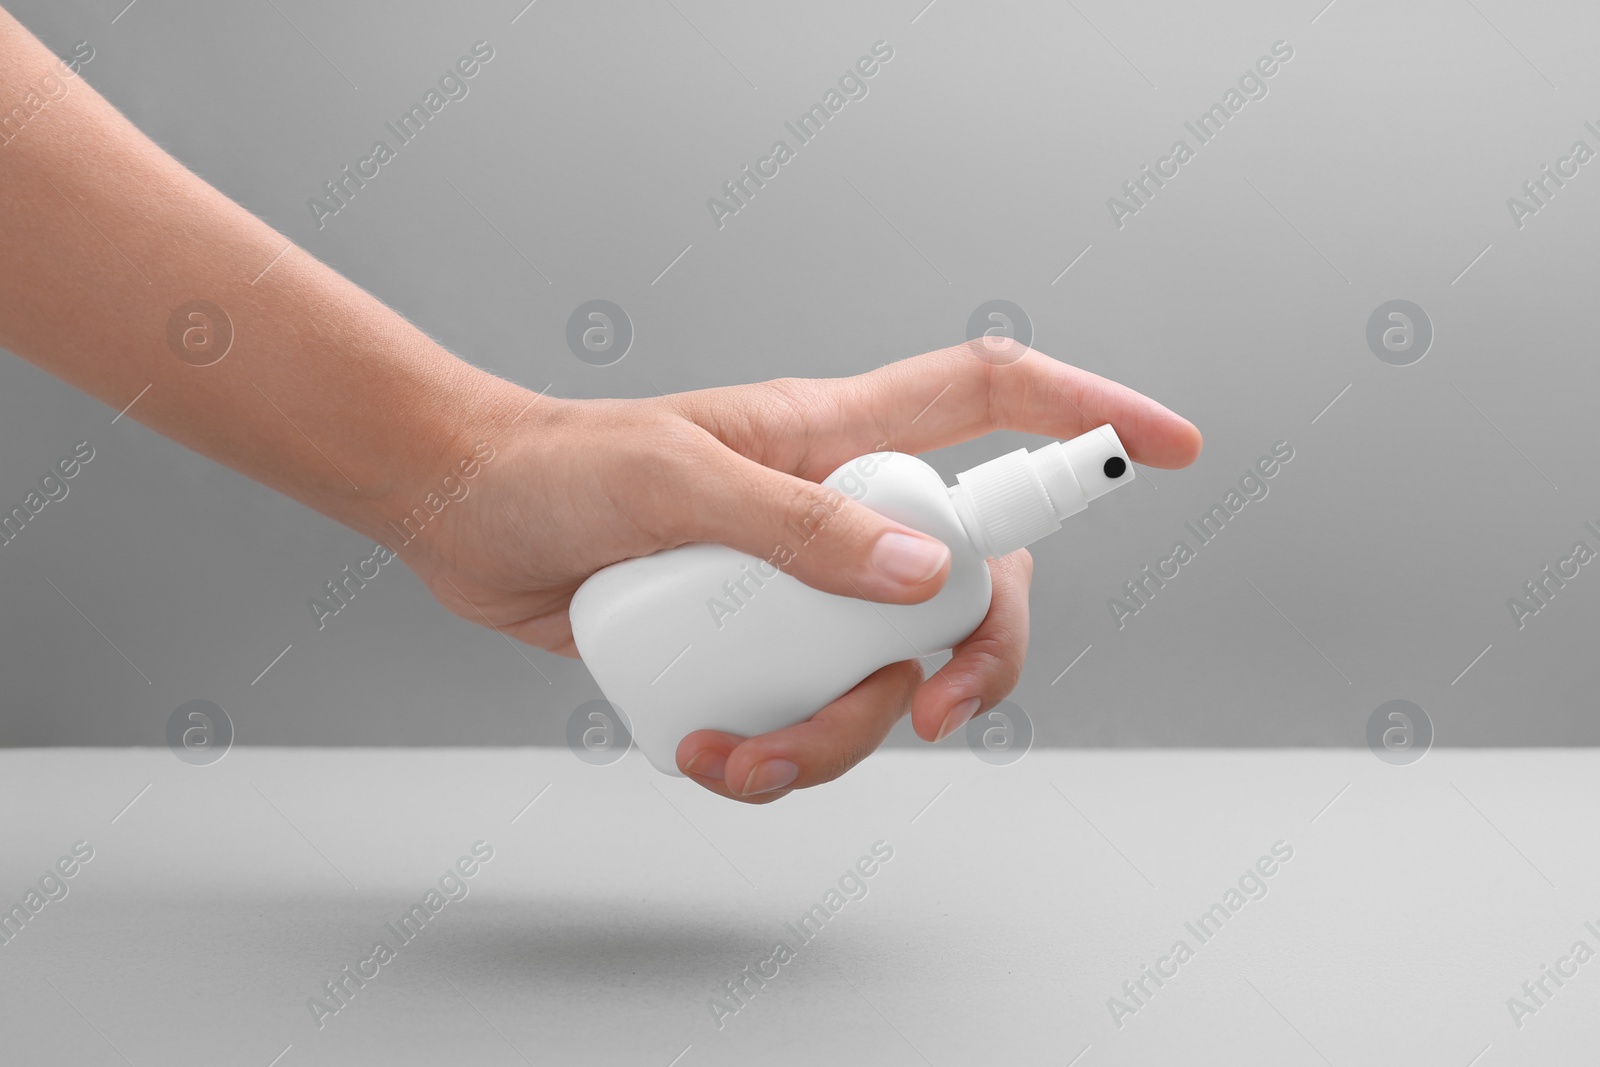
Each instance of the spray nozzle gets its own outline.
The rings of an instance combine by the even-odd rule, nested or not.
[[[1033,451],[1019,449],[961,473],[949,493],[973,542],[989,557],[1000,557],[1059,529],[1063,519],[1084,509],[1089,502],[1133,480],[1133,469],[1125,450],[1109,423],[1067,441],[1052,442]]]

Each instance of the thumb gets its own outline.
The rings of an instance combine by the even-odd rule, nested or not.
[[[888,603],[915,603],[928,599],[941,589],[949,569],[950,551],[942,541],[890,519],[828,487],[765,466],[720,446],[699,468],[703,473],[694,486],[694,512],[684,531],[687,540],[720,543],[754,556],[814,587],[832,593]]]

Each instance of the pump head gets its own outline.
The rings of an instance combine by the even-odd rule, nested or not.
[[[1064,518],[1083,510],[1089,502],[1134,479],[1133,468],[1119,439],[1109,423],[1067,441],[1052,442],[1030,453],[1025,447],[958,474],[958,484],[950,490],[953,503],[975,544],[990,558],[1003,556],[1059,529]]]

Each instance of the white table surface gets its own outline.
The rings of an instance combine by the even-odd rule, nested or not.
[[[1363,751],[1033,752],[1013,767],[986,766],[964,750],[881,753],[838,783],[758,809],[735,805],[653,772],[635,752],[613,767],[589,767],[565,750],[239,750],[209,768],[184,765],[165,750],[25,750],[0,753],[4,829],[0,903],[8,907],[78,840],[95,854],[0,952],[0,1060],[8,1065],[619,1064],[654,1067],[768,1063],[981,1064],[1436,1064],[1449,1067],[1595,1062],[1600,1055],[1600,958],[1587,962],[1517,1027],[1506,1001],[1581,938],[1600,951],[1600,839],[1595,751],[1434,751],[1412,767],[1389,766]],[[385,930],[480,838],[495,854],[409,945]],[[1185,929],[1280,839],[1294,854],[1207,944]],[[880,840],[895,853],[809,944],[786,930]],[[708,1004],[717,987],[785,938],[796,956],[719,1029]],[[384,938],[397,955],[319,1030],[306,1001]],[[1107,1001],[1181,937],[1195,952],[1119,1029]]]

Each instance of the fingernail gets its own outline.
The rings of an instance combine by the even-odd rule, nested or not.
[[[720,780],[724,778],[726,757],[714,750],[701,750],[684,766],[684,771],[698,776]]]
[[[920,584],[932,578],[943,566],[950,555],[948,547],[940,541],[891,531],[881,536],[872,548],[871,564],[879,573],[900,584],[911,585]]]
[[[964,726],[973,716],[981,705],[981,697],[972,697],[958,704],[949,710],[935,740],[941,741],[958,729]]]
[[[745,796],[760,794],[780,789],[790,784],[798,777],[799,769],[795,763],[782,759],[770,759],[757,764],[748,777],[741,792]]]

